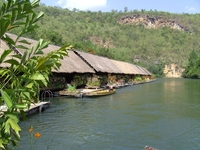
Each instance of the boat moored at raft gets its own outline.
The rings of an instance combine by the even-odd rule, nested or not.
[[[116,93],[116,89],[102,89],[98,90],[89,92],[83,94],[84,97],[96,97],[109,95],[114,94]]]

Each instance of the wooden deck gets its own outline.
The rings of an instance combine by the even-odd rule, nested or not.
[[[43,101],[45,102],[40,102],[33,104],[32,103],[29,109],[24,109],[24,113],[25,112],[27,116],[35,113],[39,113],[45,110],[45,109],[50,107],[50,101]],[[0,111],[5,112],[7,109],[8,108],[4,105],[3,105],[1,106],[0,107]]]
[[[50,107],[50,102],[49,101],[47,102],[40,102],[33,104],[32,103],[29,109],[26,109],[24,110],[27,116],[35,113],[39,113],[45,110],[45,109]]]

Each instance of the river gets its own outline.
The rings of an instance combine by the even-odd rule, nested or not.
[[[151,146],[160,150],[200,150],[200,80],[184,79],[173,79],[163,78],[154,82],[126,87],[117,90],[116,94],[95,98],[77,98],[57,97],[51,100],[52,104],[50,108],[46,109],[44,112],[30,116],[28,120],[19,122],[22,129],[21,136],[21,140],[17,149],[30,149],[30,134],[28,130],[30,126],[34,126],[34,132],[39,132],[42,136],[36,140],[36,149],[39,150],[119,150],[143,150],[146,145]]]

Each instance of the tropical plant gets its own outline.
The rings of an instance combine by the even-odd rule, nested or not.
[[[33,32],[39,26],[36,24],[44,15],[44,13],[40,13],[37,15],[33,8],[39,7],[39,0],[35,0],[31,2],[28,0],[8,0],[2,3],[0,10],[0,39],[5,42],[9,45],[9,49],[3,51],[2,55],[0,57],[0,64],[8,64],[10,68],[0,68],[0,79],[2,82],[0,88],[0,104],[5,103],[6,107],[7,107],[6,111],[0,111],[0,149],[6,149],[11,146],[16,146],[20,136],[19,116],[25,116],[24,109],[29,107],[31,103],[35,103],[39,101],[40,84],[46,86],[49,80],[49,75],[52,69],[58,69],[60,65],[60,60],[63,56],[67,55],[66,49],[71,47],[63,47],[59,49],[46,54],[43,53],[43,49],[48,47],[49,42],[45,42],[44,40],[40,39],[35,47],[34,46],[30,47],[30,43],[25,40],[20,40],[20,37],[27,33]],[[11,39],[7,33],[16,28],[19,30],[18,34],[16,39]],[[17,49],[19,48],[24,51],[21,54],[21,55],[13,53],[13,49]],[[22,44],[28,44],[28,47]]]
[[[188,65],[186,66],[184,71],[182,75],[184,78],[200,78],[200,58],[195,51],[192,51],[190,54],[190,56],[188,60]]]
[[[140,77],[135,77],[134,81],[142,81],[142,78]]]
[[[149,71],[157,77],[163,77],[164,76],[164,72],[163,71],[164,65],[162,64],[158,64],[156,65],[152,65],[149,67],[148,68]]]

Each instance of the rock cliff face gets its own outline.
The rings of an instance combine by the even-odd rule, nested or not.
[[[184,70],[185,69],[181,68],[176,64],[168,64],[170,65],[165,65],[164,72],[164,73],[166,77],[181,78],[182,73]]]
[[[131,16],[126,16],[122,18],[119,20],[117,21],[121,24],[128,24],[143,25],[147,28],[155,28],[166,27],[170,27],[170,28],[182,31],[189,31],[188,29],[182,26],[177,22],[172,20],[161,18],[163,17],[151,17],[147,15],[133,15]],[[180,67],[176,64],[168,64],[170,65],[165,65],[164,71],[164,75],[165,73],[166,77],[181,78],[182,74],[182,73],[184,70],[184,69]]]
[[[174,21],[170,20],[164,19],[161,17],[151,17],[147,15],[145,16],[135,15],[131,15],[133,16],[126,16],[122,18],[118,21],[121,24],[137,24],[135,25],[143,24],[145,27],[150,28],[168,27],[170,27],[174,29],[186,31],[187,31],[189,30],[185,28],[181,26],[181,25]]]

